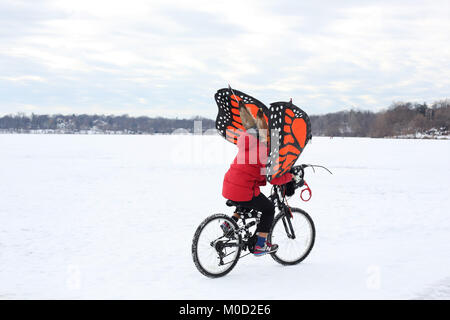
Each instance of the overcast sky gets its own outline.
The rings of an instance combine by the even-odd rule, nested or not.
[[[430,102],[450,97],[450,1],[318,1],[259,0],[253,1],[107,0],[103,1],[91,0],[0,0],[0,114],[20,112],[33,113],[95,113],[182,117],[197,115],[213,118],[217,111],[213,96],[216,91],[228,84],[255,97],[267,105],[275,101],[285,101],[292,97],[294,102],[310,114],[320,114],[352,108],[375,111],[387,107],[394,101]]]

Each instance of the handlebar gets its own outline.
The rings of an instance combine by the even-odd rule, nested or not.
[[[294,166],[290,169],[290,173],[294,175],[294,180],[295,178],[296,182],[300,182],[300,180],[303,180],[304,176],[304,169],[308,167],[311,167],[315,173],[315,167],[322,168],[329,172],[331,174],[333,173],[327,168],[323,166],[319,165],[306,164],[302,164],[300,165]]]
[[[299,165],[297,166],[293,166],[290,171],[290,172],[293,176],[293,180],[295,181],[295,185],[296,189],[303,186],[304,184],[304,171],[305,165]]]

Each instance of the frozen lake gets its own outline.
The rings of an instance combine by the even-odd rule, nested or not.
[[[450,140],[400,140],[353,138],[314,138],[297,162],[325,165],[335,174],[330,175],[324,171],[307,171],[306,180],[314,193],[310,202],[302,202],[297,194],[288,202],[307,211],[315,221],[317,232],[316,244],[310,256],[298,266],[282,267],[269,257],[257,258],[250,256],[243,258],[228,276],[218,279],[207,279],[196,270],[191,257],[191,240],[197,226],[208,215],[219,212],[231,213],[221,195],[223,176],[235,155],[236,147],[217,136],[118,136],[96,135],[4,135],[0,136],[0,299],[73,299],[238,299],[381,299],[450,298]],[[268,186],[262,192],[269,194]]]

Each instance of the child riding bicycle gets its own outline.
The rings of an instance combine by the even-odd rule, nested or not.
[[[252,208],[262,213],[256,231],[257,239],[253,254],[256,256],[260,256],[270,253],[275,253],[278,249],[278,245],[269,243],[267,237],[274,218],[275,209],[273,203],[265,195],[261,193],[259,187],[266,185],[266,178],[265,171],[267,162],[268,150],[268,126],[261,110],[258,111],[255,119],[243,103],[239,103],[240,117],[245,130],[239,137],[237,141],[238,153],[236,157],[224,177],[222,195],[227,199],[231,200],[243,207]],[[285,185],[284,190],[288,196],[293,194],[295,189],[292,174],[288,172],[282,176],[271,180],[270,183],[276,185]],[[231,231],[232,227],[226,221],[220,225],[225,234]],[[239,218],[239,213],[235,213],[232,217],[237,222]]]

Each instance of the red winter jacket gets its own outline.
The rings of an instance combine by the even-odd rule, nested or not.
[[[237,139],[238,153],[236,157],[224,177],[222,195],[227,199],[234,201],[249,201],[260,194],[260,186],[266,185],[266,178],[265,174],[268,150],[266,144],[261,142],[253,135],[246,132]],[[289,172],[282,176],[271,181],[271,184],[280,185],[287,183],[292,180],[292,176]]]

